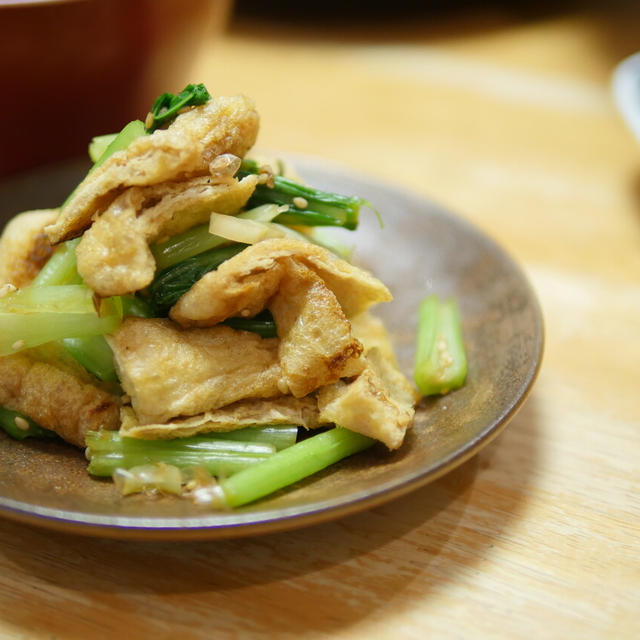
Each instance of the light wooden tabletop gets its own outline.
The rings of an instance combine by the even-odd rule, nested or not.
[[[0,522],[0,638],[230,638],[267,637],[396,638],[640,638],[639,452],[640,402],[640,149],[613,107],[609,77],[616,63],[640,46],[640,11],[549,11],[531,15],[483,10],[477,14],[385,21],[373,28],[287,24],[244,18],[199,58],[192,76],[218,93],[244,92],[255,98],[262,116],[261,146],[317,155],[430,197],[474,223],[504,246],[524,268],[540,298],[546,320],[546,350],[542,369],[530,398],[503,434],[471,461],[436,482],[387,505],[334,522],[292,532],[228,541],[188,543],[143,543],[84,538],[49,532],[6,521]]]

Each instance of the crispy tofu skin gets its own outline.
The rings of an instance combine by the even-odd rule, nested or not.
[[[210,326],[233,316],[251,316],[266,308],[271,309],[280,337],[279,356],[283,374],[278,387],[284,392],[300,398],[319,387],[358,373],[364,366],[359,360],[363,345],[352,335],[348,315],[366,310],[370,305],[391,299],[389,291],[381,282],[366,272],[334,256],[325,249],[306,242],[292,239],[273,239],[260,242],[244,250],[198,281],[170,311],[171,318],[183,326]]]
[[[321,386],[338,380],[345,375],[352,375],[363,367],[359,358],[363,350],[362,344],[351,334],[351,326],[335,296],[325,285],[322,279],[308,267],[289,258],[284,261],[284,274],[278,291],[269,305],[275,320],[280,341],[279,356],[283,374],[280,388],[297,397],[304,396]]]
[[[321,388],[317,394],[320,422],[332,422],[382,441],[392,450],[401,446],[406,431],[412,424],[415,407],[421,396],[399,369],[388,334],[382,322],[368,313],[363,313],[352,320],[353,332],[363,344],[366,365],[361,374],[350,381],[343,381]]]
[[[246,204],[257,184],[258,176],[251,175],[240,181],[234,180],[215,185],[208,176],[177,183],[173,182],[149,187],[131,187],[115,199],[103,214],[99,216],[90,228],[85,231],[77,248],[78,270],[85,283],[102,296],[122,295],[139,290],[150,284],[155,274],[156,264],[148,245],[163,237],[179,233],[209,219],[211,211],[228,214],[236,213]]]
[[[123,189],[134,186],[147,186],[207,175],[210,165],[217,156],[228,152],[242,158],[253,145],[257,136],[259,119],[252,101],[242,96],[214,98],[203,106],[196,107],[182,114],[165,130],[157,130],[152,135],[138,137],[125,149],[115,153],[98,168],[90,173],[78,187],[54,224],[49,225],[45,230],[53,244],[78,236],[90,225],[94,216],[104,211]]]
[[[84,370],[61,358],[42,360],[38,352],[26,352],[0,358],[0,405],[25,414],[41,426],[54,431],[69,443],[83,448],[86,431],[106,429],[111,430],[119,428],[119,399],[103,390]]]
[[[347,318],[363,312],[376,303],[389,301],[393,298],[385,285],[372,275],[335,256],[323,248],[301,240],[276,238],[262,241],[247,248],[201,278],[171,309],[170,317],[183,326],[210,326],[218,323],[229,317],[254,315],[263,308],[280,283],[283,274],[282,265],[283,260],[290,258],[306,266],[317,274],[336,297]]]
[[[6,226],[0,238],[0,285],[9,283],[19,288],[25,287],[32,281],[53,252],[53,248],[48,238],[44,232],[44,227],[54,221],[58,215],[56,209],[25,212],[13,218]]]
[[[190,436],[205,433],[234,430],[250,426],[268,424],[292,424],[302,426],[307,429],[319,427],[317,402],[314,397],[298,398],[284,396],[267,400],[242,400],[222,408],[192,417],[172,420],[163,424],[140,425],[134,411],[129,407],[123,407],[121,414],[122,421],[121,432],[123,436],[147,439],[167,439]]]
[[[131,399],[132,406],[141,424],[161,424],[174,417],[191,416],[216,409],[246,398],[272,398],[282,395],[278,388],[281,370],[277,355],[278,339],[262,339],[254,334],[220,326],[203,329],[182,329],[168,320],[128,317],[109,340],[122,386]]]
[[[381,441],[390,449],[396,449],[402,444],[406,431],[413,421],[415,394],[405,377],[380,355],[375,347],[366,355],[367,365],[363,372],[350,382],[340,381],[322,388],[318,392],[319,421],[324,422],[332,422],[351,430]]]

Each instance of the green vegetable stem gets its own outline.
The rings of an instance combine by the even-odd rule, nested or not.
[[[289,425],[281,427],[246,428],[233,433],[200,435],[190,437],[165,440],[149,440],[122,436],[117,432],[89,432],[86,437],[86,455],[90,462],[88,469],[92,475],[103,476],[110,476],[116,468],[129,468],[155,462],[161,462],[181,468],[202,467],[213,475],[230,475],[240,470],[263,461],[273,455],[280,448],[287,446],[294,442],[298,429]]]
[[[30,418],[22,413],[8,409],[4,407],[0,407],[0,427],[11,437],[18,440],[22,440],[28,437],[41,438],[49,439],[59,437],[54,432],[41,427]]]
[[[414,373],[414,380],[419,390],[423,395],[444,394],[463,385],[467,374],[467,360],[464,347],[458,307],[454,300],[441,301],[436,294],[429,296],[422,301],[419,308],[417,339]]]
[[[373,209],[369,202],[355,196],[347,196],[318,190],[280,176],[273,176],[273,186],[263,185],[258,185],[250,201],[251,207],[269,203],[281,205],[289,205],[289,209],[286,213],[282,213],[275,218],[275,222],[290,225],[315,226],[337,226],[352,230],[357,228],[359,220],[359,212],[362,206],[366,205]],[[260,167],[255,161],[244,159],[237,176],[243,177],[249,174],[260,174]]]
[[[220,481],[220,486],[228,506],[235,507],[249,503],[311,475],[342,459],[372,446],[375,440],[340,427],[313,436],[275,454],[266,460]]]

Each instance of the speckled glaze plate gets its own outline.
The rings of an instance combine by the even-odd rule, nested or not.
[[[89,478],[82,452],[64,444],[33,441],[14,442],[0,432],[0,513],[9,518],[66,531],[103,536],[149,539],[218,538],[258,534],[314,524],[372,507],[406,493],[443,475],[475,454],[498,434],[523,402],[539,369],[543,345],[543,323],[537,299],[520,269],[502,249],[472,226],[427,200],[369,178],[358,177],[315,160],[295,158],[297,167],[310,184],[345,194],[357,194],[370,200],[382,213],[386,225],[381,231],[373,214],[363,213],[361,228],[344,240],[356,245],[355,259],[378,275],[393,290],[394,301],[377,309],[392,334],[401,365],[407,374],[411,372],[418,301],[430,292],[458,298],[469,361],[468,381],[462,389],[442,398],[424,400],[418,408],[415,423],[402,448],[392,453],[380,445],[259,502],[232,512],[214,512],[177,498],[119,497],[111,483]],[[16,211],[58,204],[82,174],[83,165],[70,164],[0,182],[1,224]]]

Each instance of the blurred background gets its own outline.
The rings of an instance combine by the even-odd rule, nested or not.
[[[415,153],[440,145],[448,127],[483,129],[487,138],[476,142],[492,146],[506,143],[509,125],[486,102],[467,114],[462,108],[452,111],[439,91],[458,92],[461,101],[469,91],[498,94],[533,105],[549,100],[569,106],[578,100],[598,102],[593,82],[606,83],[615,64],[640,46],[637,3],[560,2],[410,0],[384,4],[330,1],[319,3],[212,0],[115,0],[0,1],[0,80],[4,95],[0,113],[4,124],[0,176],[82,153],[93,134],[117,130],[132,118],[143,118],[155,96],[164,91],[178,92],[187,82],[205,81],[214,93],[244,92],[255,98],[264,117],[263,144],[321,153],[335,130],[343,139],[348,132],[354,145],[372,122],[383,137],[398,135],[398,124],[412,124],[407,146],[397,145],[407,165],[415,167]],[[377,167],[402,161],[387,154],[377,158]],[[560,90],[560,82],[571,75],[572,85]]]

